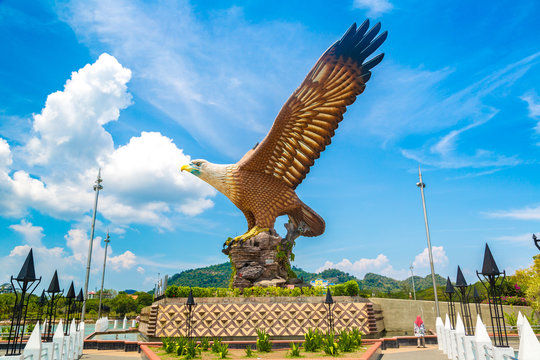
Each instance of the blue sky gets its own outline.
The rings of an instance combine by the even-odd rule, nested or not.
[[[151,289],[159,273],[170,274],[189,268],[219,263],[228,260],[220,251],[225,238],[246,232],[245,219],[229,200],[192,175],[178,171],[191,158],[204,158],[215,163],[234,163],[267,133],[283,103],[299,84],[321,54],[356,21],[381,21],[390,36],[381,49],[387,56],[376,68],[364,92],[349,109],[330,145],[297,190],[300,198],[324,218],[328,227],[322,237],[297,239],[295,265],[311,271],[334,266],[362,278],[367,271],[404,279],[412,262],[418,275],[429,274],[420,192],[416,185],[419,165],[423,171],[436,271],[454,279],[459,264],[470,282],[481,265],[484,244],[488,242],[500,267],[511,272],[529,265],[536,252],[530,234],[540,231],[539,171],[540,139],[540,31],[538,2],[349,0],[337,2],[301,1],[262,2],[114,1],[30,2],[7,0],[0,2],[0,100],[0,255],[2,283],[17,273],[30,247],[34,248],[37,273],[48,283],[56,268],[65,288],[72,279],[79,288],[83,283],[94,195],[92,185],[101,166],[104,180],[99,204],[90,288],[99,287],[104,235],[109,228],[112,244],[105,287]],[[275,226],[283,234],[283,218]]]

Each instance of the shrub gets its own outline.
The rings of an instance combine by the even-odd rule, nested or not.
[[[228,354],[228,344],[221,344],[219,351],[218,350],[217,354],[219,358],[220,359],[225,359]]]
[[[358,295],[360,290],[357,282],[353,280],[349,280],[343,284],[345,289],[345,293],[350,296],[354,296]]]
[[[300,357],[300,344],[290,343],[290,347],[289,356],[292,357]]]
[[[308,329],[308,332],[304,334],[304,336],[305,340],[303,345],[305,350],[306,351],[311,352],[315,352],[321,347],[322,343],[322,337],[319,330],[317,328],[314,332],[312,329]]]
[[[253,352],[251,346],[247,346],[245,350],[246,352],[246,357],[251,357],[253,356]]]
[[[354,342],[354,346],[356,347],[360,347],[362,343],[362,337],[363,333],[356,328],[353,328],[350,332],[350,334]]]
[[[329,331],[326,334],[322,339],[322,348],[324,352],[328,355],[335,356],[337,356],[339,352],[338,349],[339,349],[338,345],[335,341],[334,333]]]
[[[202,338],[200,342],[202,352],[203,351],[208,351],[208,350],[210,346],[208,338],[204,337],[205,338]]]
[[[346,292],[345,286],[343,284],[339,284],[331,287],[330,286],[333,295],[336,296],[343,296],[347,295]]]
[[[256,342],[256,346],[258,351],[263,352],[270,352],[272,348],[272,343],[270,342],[268,333],[263,329],[256,329],[257,334],[258,338]]]
[[[185,346],[187,343],[188,342],[186,338],[182,337],[176,339],[176,343],[175,347],[176,353],[178,356],[182,356],[185,355],[186,351]]]
[[[177,294],[178,286],[174,285],[170,285],[172,286],[168,286],[164,293],[166,297],[173,297],[171,298],[177,297]]]
[[[291,296],[295,297],[300,296],[301,296],[302,292],[301,293],[301,288],[296,287],[291,290]]]
[[[183,354],[184,354],[186,359],[192,359],[196,357],[197,355],[201,353],[201,351],[198,344],[193,340],[188,340],[184,345],[184,350]]]
[[[214,353],[219,353],[221,349],[222,343],[220,338],[213,338],[213,342],[211,347],[211,351]]]

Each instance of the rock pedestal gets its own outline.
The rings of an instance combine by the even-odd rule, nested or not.
[[[229,256],[232,265],[236,271],[233,281],[233,287],[242,289],[247,287],[258,286],[268,287],[269,286],[282,286],[288,283],[295,283],[300,281],[295,278],[289,279],[290,267],[289,261],[294,243],[281,238],[272,228],[271,232],[263,232],[243,242],[241,240],[222,251]]]

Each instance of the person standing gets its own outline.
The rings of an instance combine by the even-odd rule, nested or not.
[[[425,328],[423,320],[422,320],[420,315],[418,315],[415,322],[414,323],[414,331],[415,335],[417,338],[417,346],[418,348],[422,347],[425,348]]]

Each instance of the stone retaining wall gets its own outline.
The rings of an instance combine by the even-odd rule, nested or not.
[[[195,299],[197,304],[194,309],[192,320],[193,336],[200,337],[220,337],[224,338],[239,337],[256,337],[256,329],[264,329],[272,336],[277,338],[302,336],[310,328],[324,331],[328,330],[327,308],[324,304],[324,297],[245,297],[228,298],[201,298]],[[144,308],[141,314],[141,321],[139,329],[142,333],[150,337],[186,336],[186,330],[187,308],[183,305],[187,302],[185,298],[171,298],[159,300],[150,307]],[[372,334],[382,330],[377,328],[377,323],[381,323],[382,314],[374,312],[373,305],[364,298],[343,296],[345,297],[334,297],[333,313],[334,317],[334,330],[339,331],[345,329],[357,328],[367,334]],[[153,320],[152,312],[157,314]]]

